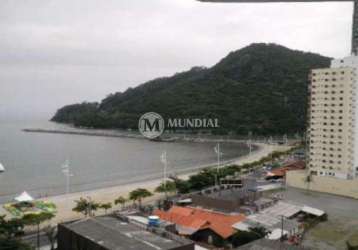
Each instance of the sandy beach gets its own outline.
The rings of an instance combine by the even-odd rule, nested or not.
[[[156,187],[161,183],[162,179],[157,179],[155,180],[151,180],[106,188],[68,194],[49,197],[42,199],[55,203],[58,211],[56,217],[52,220],[52,224],[73,220],[83,217],[81,214],[73,212],[72,209],[75,205],[75,200],[78,200],[82,197],[89,197],[93,200],[100,203],[113,202],[118,196],[128,197],[129,192],[138,188],[145,188],[153,192]],[[258,148],[249,155],[243,156],[230,162],[238,165],[251,162],[258,160],[274,151],[284,151],[290,148],[289,146],[279,145],[271,145],[260,143],[255,143]],[[191,175],[199,171],[202,167],[198,168],[194,168],[190,173],[181,174],[177,176],[183,179],[187,179]],[[161,194],[156,194],[144,201],[148,202],[155,200],[159,198]],[[0,214],[8,213],[0,206]],[[117,207],[113,207],[112,210],[120,208],[119,204]],[[97,211],[96,214],[104,213],[101,211]]]

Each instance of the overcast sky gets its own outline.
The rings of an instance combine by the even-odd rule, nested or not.
[[[110,93],[124,90],[156,77],[170,75],[176,72],[186,70],[196,65],[211,66],[231,51],[239,49],[254,42],[273,42],[295,49],[314,52],[333,57],[347,56],[350,52],[352,3],[312,3],[236,4],[220,3],[214,4],[197,2],[193,0],[18,0],[1,0],[0,5],[0,119],[9,116],[20,118],[49,118],[62,105],[84,101],[99,101]]]

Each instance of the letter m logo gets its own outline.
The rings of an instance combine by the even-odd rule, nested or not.
[[[146,118],[141,121],[144,123],[144,131],[149,131],[147,130],[154,131],[152,130],[156,131],[159,131],[160,129],[159,122],[159,118],[155,118],[154,121],[152,118],[152,121],[149,119]]]
[[[144,136],[151,139],[155,138],[161,135],[165,129],[164,120],[159,114],[152,112],[148,112],[150,113],[146,113],[140,117],[138,127],[139,130],[142,134]]]

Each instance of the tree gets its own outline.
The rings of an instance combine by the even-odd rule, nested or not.
[[[85,215],[85,217],[90,216],[92,216],[94,211],[96,211],[99,207],[100,204],[93,201],[92,201],[90,197],[87,199],[81,197],[80,200],[77,200],[75,201],[76,205],[72,210],[73,211],[81,213]]]
[[[142,199],[149,197],[153,195],[151,192],[146,189],[140,188],[138,188],[138,189],[131,191],[129,195],[129,199],[133,201],[134,202],[138,201],[140,208],[142,205]]]
[[[5,219],[5,215],[1,216],[0,217],[0,235],[5,238],[9,239],[10,238],[15,238],[23,234],[23,231],[24,225],[22,221],[18,219],[14,219],[8,220]]]
[[[9,239],[2,238],[0,235],[0,249],[9,250],[33,250],[33,248],[29,245],[23,242],[19,239],[15,238]]]
[[[6,221],[5,216],[0,216],[0,249],[13,250],[30,250],[31,248],[30,246],[22,242],[19,238],[22,234],[23,236],[23,231],[24,225],[21,219],[13,219],[7,220]]]
[[[189,180],[190,188],[194,190],[201,190],[207,187],[214,185],[215,181],[216,171],[216,169],[212,169],[206,168],[201,171],[198,174],[190,176]]]
[[[167,182],[162,182],[157,188],[156,186],[155,192],[162,193],[175,193],[177,189],[176,186],[175,182],[171,181],[165,181]]]
[[[48,239],[48,242],[49,240],[51,246],[51,250],[54,250],[55,248],[55,244],[57,236],[57,229],[56,225],[55,227],[48,225],[50,226],[45,227],[44,230],[45,234]]]
[[[196,117],[200,114],[205,117],[217,118],[220,122],[220,127],[210,131],[216,134],[225,134],[229,131],[234,131],[242,135],[247,135],[251,130],[254,135],[292,134],[305,131],[306,107],[308,91],[306,78],[312,68],[329,67],[330,59],[316,54],[294,51],[279,45],[261,43],[248,46],[237,51],[232,52],[211,68],[201,68],[195,67],[185,72],[178,73],[170,77],[158,78],[122,92],[112,94],[103,99],[99,105],[87,103],[67,106],[58,110],[53,120],[59,122],[71,123],[80,126],[103,128],[137,128],[140,114],[146,112],[146,107],[156,107],[156,112],[173,117]]]
[[[121,196],[120,196],[114,201],[115,205],[116,205],[120,204],[123,210],[125,204],[127,200],[127,199]]]
[[[189,193],[191,188],[190,183],[188,181],[179,179],[180,178],[176,178],[174,181],[176,186],[177,191],[181,194]]]
[[[249,228],[249,231],[239,231],[233,235],[232,239],[232,243],[234,247],[240,246],[241,245],[246,244],[250,242],[264,237],[269,233],[265,228],[261,227],[257,227],[253,228]]]
[[[105,210],[105,214],[107,214],[107,210],[112,208],[112,203],[110,202],[106,203],[103,203],[99,205],[99,209],[100,208]]]
[[[25,225],[37,226],[37,248],[40,249],[40,224],[44,222],[52,219],[55,215],[51,213],[45,212],[44,212],[36,214],[34,213],[25,214],[22,219]]]
[[[254,233],[258,236],[262,238],[266,236],[270,233],[266,228],[262,227],[252,227],[254,228],[249,228],[250,232]]]

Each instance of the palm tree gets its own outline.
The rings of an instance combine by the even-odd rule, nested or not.
[[[140,188],[137,189],[132,191],[131,191],[129,195],[129,199],[133,201],[134,202],[138,201],[139,205],[140,209],[142,205],[142,199],[149,197],[153,195],[151,192],[146,189]]]
[[[40,249],[40,224],[46,221],[50,220],[55,216],[53,213],[43,212],[41,213],[36,214],[32,213],[26,214],[22,217],[22,219],[25,225],[37,226],[37,248]]]
[[[120,196],[114,201],[115,205],[116,205],[120,204],[123,211],[124,207],[125,203],[126,203],[127,199],[121,196]]]
[[[99,209],[100,208],[105,210],[105,214],[107,214],[107,210],[112,208],[112,203],[110,202],[106,203],[104,203],[99,205]]]
[[[72,210],[73,211],[81,213],[85,215],[85,217],[94,215],[93,214],[93,211],[95,211],[99,208],[100,204],[93,201],[92,201],[90,197],[87,199],[81,197],[80,200],[77,200],[75,201],[76,205]]]

